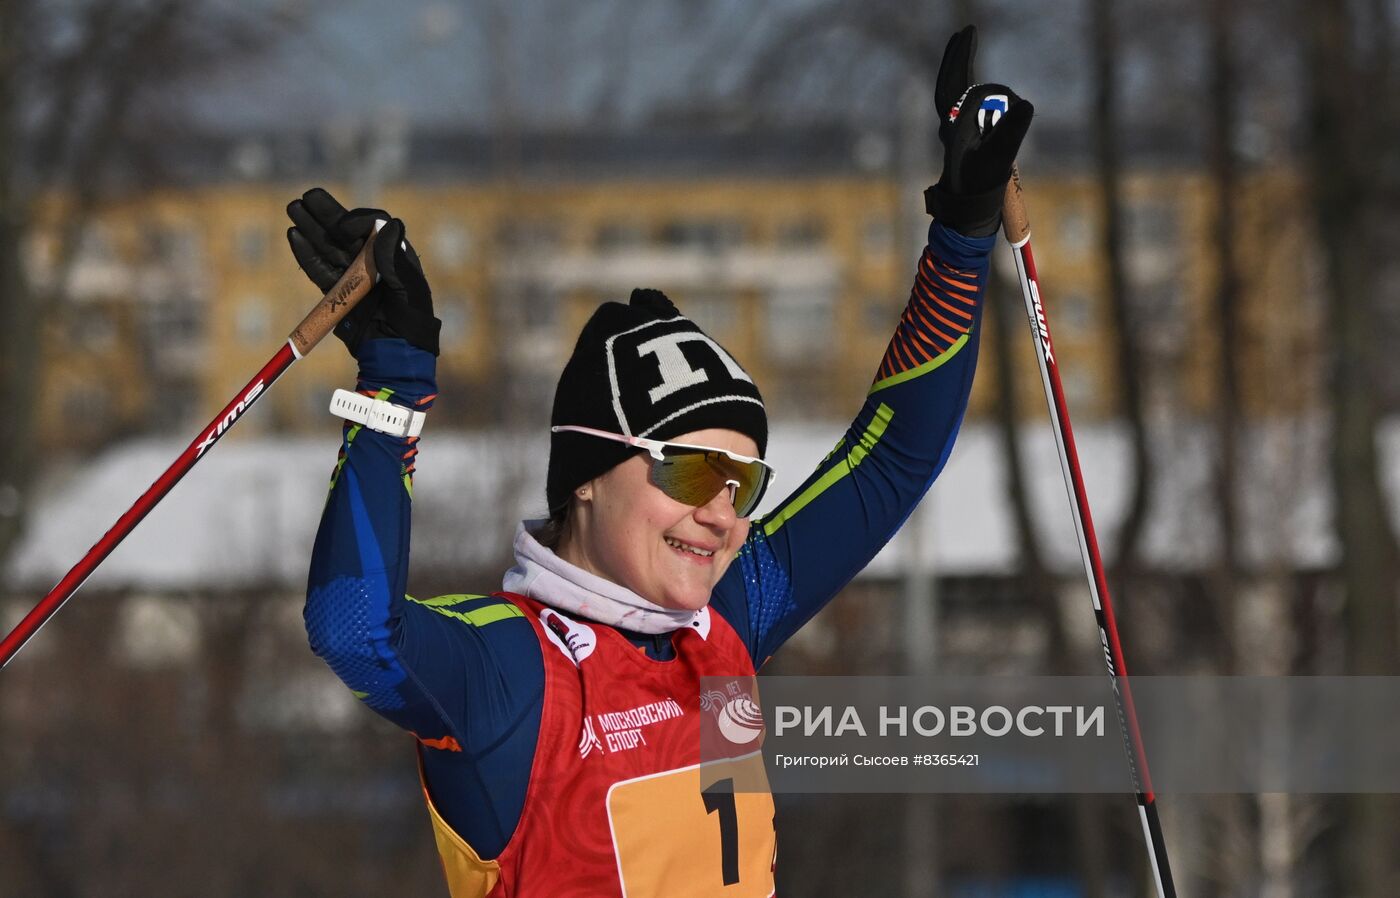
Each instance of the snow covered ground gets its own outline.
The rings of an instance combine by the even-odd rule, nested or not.
[[[93,580],[107,587],[166,589],[268,585],[301,585],[337,448],[337,436],[329,431],[324,437],[245,439],[235,433],[189,474],[99,569]],[[545,437],[522,439],[503,434],[427,432],[415,477],[414,568],[473,569],[506,558],[515,520],[544,514]],[[907,527],[867,569],[866,576],[894,576],[913,561],[941,574],[996,574],[1014,561],[1014,527],[996,435],[987,424],[965,426],[947,467],[917,514],[917,527]],[[1325,431],[1319,424],[1290,422],[1254,430],[1246,439],[1243,499],[1246,549],[1253,564],[1316,567],[1335,562],[1339,548],[1329,523]],[[29,589],[50,587],[184,448],[183,439],[143,439],[114,447],[78,469],[52,473],[40,487],[29,530],[17,551],[11,587]],[[1187,429],[1155,446],[1161,475],[1145,543],[1147,560],[1164,569],[1196,568],[1210,562],[1217,541],[1207,432]],[[1048,427],[1029,429],[1024,453],[1035,516],[1052,564],[1070,573],[1079,565],[1059,466]],[[1080,428],[1079,449],[1103,548],[1109,552],[1128,497],[1126,434],[1113,426]],[[780,473],[763,511],[775,509],[833,446],[844,424],[795,425],[775,423],[769,456]],[[1382,435],[1389,494],[1400,495],[1400,429],[1398,422]]]

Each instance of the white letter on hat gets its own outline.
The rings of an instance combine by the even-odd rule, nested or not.
[[[709,346],[722,362],[732,378],[752,383],[751,379],[724,349],[704,334],[693,332],[683,332],[656,337],[638,345],[639,356],[653,354],[657,357],[663,383],[649,391],[649,398],[653,403],[683,388],[706,382],[709,378],[705,371],[692,368],[679,349],[679,343],[690,341],[700,341]]]

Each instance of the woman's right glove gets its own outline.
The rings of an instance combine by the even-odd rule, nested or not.
[[[944,148],[943,171],[937,184],[925,191],[926,210],[940,222],[965,236],[978,237],[993,235],[999,226],[1005,191],[1018,150],[1033,116],[1033,106],[1002,84],[972,84],[972,65],[976,50],[976,26],[968,26],[950,37],[941,63],[935,90],[935,104],[940,118],[939,138]]]
[[[376,237],[373,252],[379,280],[371,290],[338,324],[333,332],[356,357],[365,341],[396,337],[438,356],[441,323],[433,314],[431,293],[416,252],[406,240],[403,222],[378,209],[359,208],[348,211],[323,188],[313,188],[286,207],[293,226],[286,232],[294,257],[305,274],[324,293],[331,290],[359,251],[378,220],[386,222]]]

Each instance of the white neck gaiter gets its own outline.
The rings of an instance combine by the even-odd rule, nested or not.
[[[703,612],[666,609],[613,582],[588,572],[562,559],[539,543],[532,534],[544,521],[526,521],[517,526],[513,546],[516,563],[504,576],[502,590],[523,595],[540,602],[600,623],[644,634],[668,633],[691,625]]]

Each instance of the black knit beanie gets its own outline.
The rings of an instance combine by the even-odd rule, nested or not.
[[[730,354],[679,311],[660,290],[636,289],[627,304],[604,302],[586,323],[557,384],[550,425],[578,425],[619,434],[665,440],[700,429],[725,428],[748,435],[756,442],[760,457],[765,453],[768,433],[765,407],[756,385]],[[566,507],[572,490],[611,469],[639,451],[622,443],[566,430],[552,434],[547,479],[547,497],[551,514]]]

